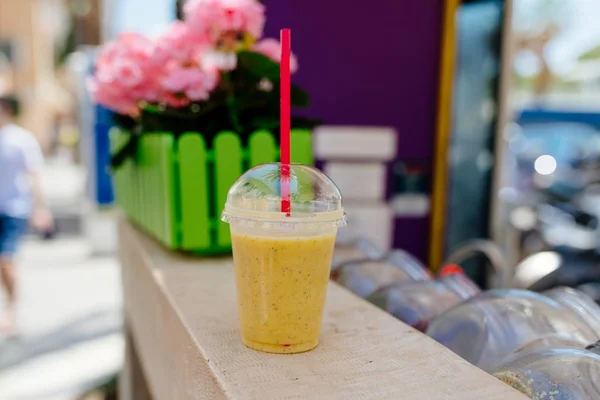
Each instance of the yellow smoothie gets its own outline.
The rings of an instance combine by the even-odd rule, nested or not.
[[[318,345],[325,299],[335,241],[335,233],[317,236],[297,237],[269,237],[253,236],[232,232],[232,243],[237,282],[238,304],[241,324],[242,340],[246,346],[256,350],[274,353],[297,353],[311,350]]]

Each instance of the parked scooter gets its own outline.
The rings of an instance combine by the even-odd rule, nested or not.
[[[554,287],[565,286],[575,287],[588,284],[586,292],[600,302],[600,290],[592,291],[590,286],[600,282],[600,212],[596,213],[593,206],[600,207],[600,195],[587,189],[570,198],[547,192],[543,203],[533,208],[535,226],[527,232],[523,232],[524,241],[537,235],[539,250],[527,256],[516,266],[511,286],[536,291],[543,291]]]
[[[511,283],[511,287],[542,291],[561,286],[581,287],[596,300],[600,302],[600,292],[597,287],[600,279],[600,133],[589,126],[573,124],[556,124],[525,127],[508,142],[516,161],[517,171],[513,180],[513,208],[509,219],[513,228],[519,233],[519,257],[522,261],[516,266]]]

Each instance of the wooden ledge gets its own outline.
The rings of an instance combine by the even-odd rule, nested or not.
[[[142,372],[152,397],[157,400],[216,399],[270,399],[277,398],[310,399],[400,399],[497,400],[526,399],[521,394],[465,361],[432,340],[335,284],[329,286],[321,344],[315,351],[296,355],[274,355],[257,352],[243,347],[239,337],[233,267],[230,259],[203,259],[187,257],[169,252],[123,221],[119,231],[128,334],[139,358]],[[134,393],[142,392],[129,387],[136,383],[126,382],[122,385]],[[130,393],[126,398],[141,398]],[[124,377],[131,377],[132,373],[126,371]]]

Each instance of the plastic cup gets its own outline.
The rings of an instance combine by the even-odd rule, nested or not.
[[[294,164],[290,165],[290,187],[291,215],[281,212],[280,179],[280,164],[265,164],[253,168],[240,177],[230,189],[222,220],[230,224],[235,270],[242,341],[248,348],[271,353],[297,353],[311,350],[318,345],[325,300],[337,230],[346,223],[339,190],[329,178],[315,168]]]

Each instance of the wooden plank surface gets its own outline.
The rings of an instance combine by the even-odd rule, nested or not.
[[[313,351],[296,355],[274,355],[257,352],[244,347],[239,338],[233,267],[230,258],[214,259],[191,258],[170,253],[123,221],[120,227],[121,254],[126,314],[147,383],[155,400],[217,399],[388,399],[509,400],[526,398],[514,390],[463,360],[429,338],[358,298],[339,286],[331,284],[328,294],[321,345]]]

